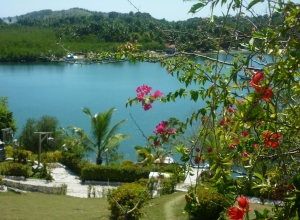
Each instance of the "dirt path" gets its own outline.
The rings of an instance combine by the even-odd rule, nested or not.
[[[180,200],[184,199],[184,195],[181,193],[180,193],[175,197],[171,199],[173,200],[171,200],[165,204],[164,208],[165,218],[163,218],[167,220],[176,219],[176,215],[173,211],[173,209],[177,204]]]

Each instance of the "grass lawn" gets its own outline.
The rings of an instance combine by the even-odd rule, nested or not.
[[[96,199],[78,198],[67,196],[37,193],[25,193],[19,194],[11,192],[5,193],[0,193],[0,200],[1,220],[13,220],[17,219],[28,220],[54,220],[63,220],[70,219],[75,220],[84,219],[88,220],[92,219],[105,220],[109,219],[110,211],[106,208],[108,207],[108,203],[106,199]]]
[[[0,208],[1,212],[0,217],[1,220],[12,220],[16,219],[29,220],[48,220],[73,219],[71,220],[83,219],[90,220],[88,219],[109,220],[110,212],[108,209],[108,203],[106,199],[80,198],[66,196],[36,193],[24,193],[20,194],[8,191],[10,192],[0,193]],[[179,192],[169,195],[165,195],[148,201],[142,211],[146,214],[141,220],[174,220],[172,219],[181,220],[188,220],[188,216],[183,210],[185,203],[184,192]],[[251,208],[252,210],[256,209],[261,211],[265,208],[271,209],[272,206],[256,204],[251,204]],[[254,212],[250,211],[250,219],[254,219]]]

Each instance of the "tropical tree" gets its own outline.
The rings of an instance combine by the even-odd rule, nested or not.
[[[92,130],[91,128],[92,137],[88,136],[86,132],[82,129],[74,126],[69,126],[68,129],[70,129],[79,137],[80,141],[84,148],[88,152],[94,152],[96,156],[96,164],[101,165],[103,160],[103,154],[106,152],[107,156],[113,154],[117,149],[123,140],[132,137],[126,134],[118,134],[117,132],[121,124],[122,124],[127,120],[121,120],[111,127],[111,123],[113,112],[117,109],[112,108],[102,113],[97,113],[93,116],[89,108],[85,107],[84,106],[83,111],[91,120],[91,124]]]
[[[53,132],[54,141],[52,144],[48,144],[47,141],[45,141],[41,143],[42,151],[44,152],[57,150],[61,148],[63,140],[62,139],[61,132],[59,132],[57,128],[59,122],[56,117],[45,115],[38,119],[30,118],[28,118],[26,123],[23,127],[20,135],[18,138],[21,147],[27,150],[29,150],[35,153],[39,152],[38,151],[39,137],[36,133],[33,132]]]
[[[7,97],[1,97],[0,95],[0,132],[1,130],[1,129],[10,128],[14,131],[18,130],[17,129],[17,126],[15,124],[15,120],[17,120],[13,118],[13,112],[11,112],[8,108],[8,101]],[[2,138],[1,136],[0,140]]]
[[[163,157],[163,155],[165,151],[163,148],[161,148],[153,150],[154,149],[150,146],[141,146],[138,145],[134,146],[135,151],[136,149],[137,160],[139,164],[148,165],[152,164],[156,159]]]

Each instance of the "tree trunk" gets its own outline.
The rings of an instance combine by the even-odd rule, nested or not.
[[[98,156],[96,159],[96,163],[97,165],[101,165],[103,160],[101,156]]]

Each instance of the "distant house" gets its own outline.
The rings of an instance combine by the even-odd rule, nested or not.
[[[165,50],[166,53],[169,54],[174,54],[176,52],[176,48],[175,45],[171,44],[165,44],[166,49]]]

